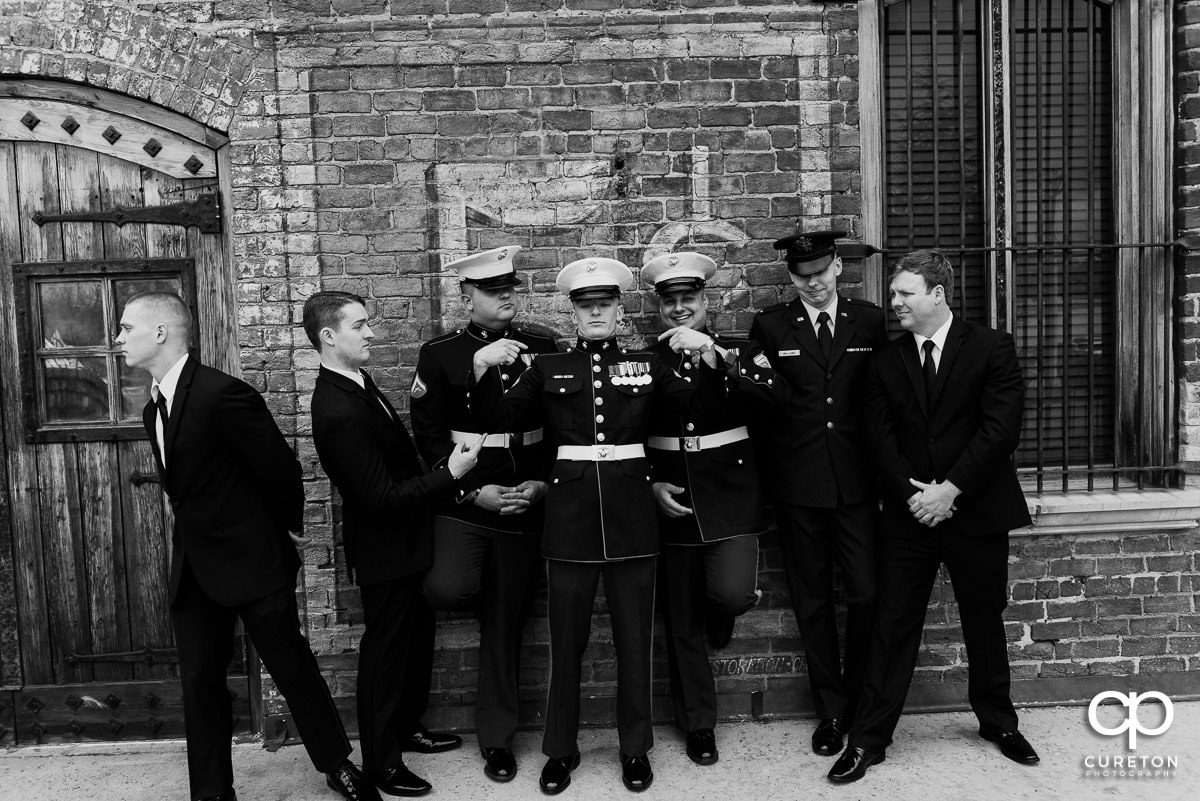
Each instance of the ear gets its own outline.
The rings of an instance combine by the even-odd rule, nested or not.
[[[319,333],[319,339],[323,345],[334,346],[334,330],[328,326],[321,329]]]
[[[945,302],[945,289],[943,285],[939,284],[933,288],[932,293],[935,304],[939,304]]]
[[[168,333],[166,324],[160,323],[155,326],[155,342],[161,344],[167,340],[167,335]]]
[[[835,269],[834,272],[835,277],[842,275],[843,266],[842,259],[839,257],[834,260]]]

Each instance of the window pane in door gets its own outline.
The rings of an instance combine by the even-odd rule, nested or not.
[[[181,294],[181,284],[178,277],[157,276],[149,278],[119,279],[113,281],[114,306],[115,314],[118,320],[128,300],[137,295],[148,292],[166,292],[176,294]]]
[[[98,280],[46,281],[37,283],[38,301],[41,326],[39,348],[87,347],[106,347],[109,343],[109,334],[104,315],[103,300],[103,284]]]
[[[40,360],[46,409],[45,421],[49,423],[109,421],[109,409],[107,357],[72,357],[45,357]]]
[[[151,381],[151,377],[145,370],[129,367],[122,356],[117,357],[121,403],[120,422],[140,421],[143,408],[150,398],[149,388]]]

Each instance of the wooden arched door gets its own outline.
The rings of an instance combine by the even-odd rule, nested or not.
[[[166,601],[171,520],[140,418],[150,385],[147,374],[126,367],[112,341],[125,299],[141,291],[164,288],[183,293],[197,313],[196,341],[203,361],[230,369],[236,359],[232,272],[222,211],[225,138],[166,110],[99,90],[30,81],[0,81],[0,443],[3,448],[0,533],[0,745],[181,736],[182,716],[174,643]],[[252,724],[245,666],[231,679],[243,731]]]

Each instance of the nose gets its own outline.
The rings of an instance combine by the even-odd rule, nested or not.
[[[368,326],[364,326],[363,331],[363,338],[369,341],[372,340],[376,337],[375,336],[372,329]]]

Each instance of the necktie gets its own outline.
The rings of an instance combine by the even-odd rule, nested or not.
[[[161,425],[161,429],[157,438],[158,442],[160,455],[165,466],[165,437],[169,416],[167,403],[163,394],[160,390],[155,393],[154,402],[157,410]]]
[[[924,351],[923,374],[927,401],[932,402],[937,370],[933,353],[935,345],[932,340],[926,340],[922,346]]]
[[[831,353],[833,336],[830,327],[830,317],[827,312],[823,311],[818,314],[818,333],[817,338],[823,355],[828,362]]]

